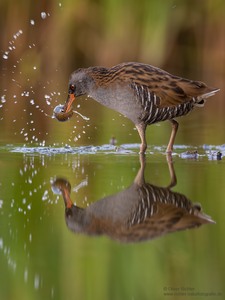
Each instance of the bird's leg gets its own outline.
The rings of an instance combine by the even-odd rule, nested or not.
[[[169,142],[167,148],[166,152],[168,153],[172,153],[173,149],[173,147],[177,131],[179,126],[178,122],[173,119],[170,119],[172,120],[168,120],[172,123],[172,130]]]
[[[145,183],[144,173],[146,162],[146,157],[144,153],[140,153],[139,157],[140,161],[140,168],[135,178],[134,182],[140,186],[140,187],[144,185]]]
[[[171,153],[167,153],[167,161],[170,175],[170,179],[171,181],[169,185],[168,186],[169,189],[175,186],[177,182],[176,174],[174,169],[173,160],[172,162],[172,157]]]
[[[145,153],[145,152],[147,148],[147,143],[145,135],[146,126],[148,126],[144,123],[140,123],[135,125],[138,131],[139,135],[141,139],[140,152],[140,154]]]

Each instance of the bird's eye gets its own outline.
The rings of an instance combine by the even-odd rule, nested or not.
[[[69,94],[73,94],[75,91],[75,85],[71,84],[69,86]]]

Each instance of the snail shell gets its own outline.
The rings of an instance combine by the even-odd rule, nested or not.
[[[54,109],[53,114],[55,118],[59,121],[63,122],[69,120],[72,116],[73,115],[73,111],[72,109],[67,112],[64,112],[64,105],[57,105]]]

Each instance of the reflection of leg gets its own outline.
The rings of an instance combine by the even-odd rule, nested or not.
[[[175,172],[173,163],[172,158],[172,157],[171,153],[168,153],[166,157],[167,157],[167,161],[170,175],[171,182],[170,183],[168,186],[168,188],[171,188],[175,186],[177,182],[177,180]]]
[[[172,130],[169,142],[167,148],[166,152],[168,153],[172,153],[173,149],[173,147],[175,139],[179,124],[178,123],[178,122],[173,119],[170,120],[170,121],[172,124]]]
[[[146,128],[146,124],[142,123],[138,123],[140,124],[135,125],[138,131],[140,138],[141,138],[140,153],[145,153],[145,152],[147,148],[147,144],[145,134]]]
[[[139,156],[140,163],[140,167],[138,172],[135,178],[134,182],[140,186],[141,186],[145,183],[144,174],[145,167],[146,163],[146,157],[144,153],[140,153]]]

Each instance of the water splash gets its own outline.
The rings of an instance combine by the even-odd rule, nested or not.
[[[18,29],[12,36],[8,43],[8,47],[4,52],[3,50],[2,59],[6,61],[4,65],[3,76],[6,76],[6,70],[8,78],[10,73],[14,75],[11,78],[11,80],[15,85],[12,89],[19,90],[17,89],[21,89],[21,92],[17,92],[12,96],[8,93],[11,89],[4,89],[5,93],[1,95],[0,106],[0,110],[4,109],[4,105],[9,101],[15,105],[18,104],[23,107],[20,112],[15,114],[16,118],[13,118],[12,123],[15,124],[13,134],[18,136],[20,133],[23,137],[25,143],[30,142],[31,143],[40,141],[38,136],[40,132],[35,135],[29,133],[37,131],[37,123],[35,124],[33,117],[29,120],[25,121],[29,116],[32,117],[33,116],[33,108],[46,116],[46,117],[51,118],[51,115],[47,111],[45,105],[51,106],[50,97],[43,102],[38,99],[38,104],[37,101],[36,91],[32,85],[28,85],[20,82],[31,82],[29,75],[24,74],[23,70],[27,63],[28,63],[33,50],[39,42],[34,40],[35,36],[31,36],[30,39],[32,40],[28,45],[26,50],[26,45],[23,45],[24,49],[22,56],[17,58],[14,64],[10,64],[10,55],[13,50],[16,58],[17,42],[21,42],[20,38],[24,33],[23,29]],[[34,61],[33,65],[30,66],[30,70],[29,72],[32,76],[36,76],[34,72],[32,75],[32,71],[35,72],[38,71],[38,64]],[[41,14],[41,18],[44,19],[50,16],[50,13],[42,11]],[[27,20],[31,26],[37,25],[34,19]],[[4,115],[6,117],[5,111],[6,112],[10,111],[8,109],[4,111],[0,117],[0,121],[4,120]],[[58,93],[55,91],[51,93],[52,98]],[[17,126],[15,126],[22,123],[24,127]],[[29,112],[31,109],[29,106],[33,106],[32,112]],[[26,85],[26,90],[22,87]],[[43,90],[47,87],[43,86],[42,89]],[[15,110],[15,107],[12,107],[12,110]],[[28,128],[25,131],[23,127]],[[48,86],[50,82],[46,82]],[[44,135],[48,135],[47,131]],[[21,46],[17,48],[21,49]],[[25,100],[22,102],[22,98]],[[13,102],[10,101],[13,99]],[[29,101],[29,105],[27,104]],[[43,136],[43,132],[41,135]]]
[[[87,121],[91,120],[90,119],[90,118],[83,115],[77,111],[75,110],[73,110],[74,113],[78,115],[83,119]],[[83,133],[84,133],[84,132],[83,131]]]
[[[9,57],[10,52],[11,52],[16,49],[15,42],[23,33],[23,31],[24,30],[20,29],[13,35],[13,37],[9,42],[8,49],[4,51],[4,55],[3,53],[2,58],[5,60],[7,60]]]
[[[27,29],[19,28],[12,36],[8,43],[8,47],[2,51],[2,58],[4,65],[4,69],[9,79],[5,91],[0,91],[0,121],[6,121],[10,120],[12,131],[11,135],[16,136],[15,140],[27,144],[40,145],[43,139],[47,139],[51,132],[46,124],[53,121],[44,118],[52,118],[53,107],[59,102],[57,98],[61,97],[62,93],[56,89],[49,91],[49,86],[58,86],[49,79],[43,85],[40,81],[41,65],[39,58],[40,41],[35,38],[35,34],[30,34],[26,44],[22,42]],[[66,143],[74,143],[85,137],[91,141],[91,136],[87,136],[88,132],[90,118],[79,112],[80,104],[78,104],[74,111],[76,115],[73,120],[75,124],[71,128],[66,139]],[[32,33],[38,28],[39,24],[43,24],[51,16],[49,11],[39,11],[39,18],[30,17],[26,20],[28,30]],[[9,111],[10,109],[15,112],[12,117]],[[44,126],[39,121],[39,116],[41,116]],[[58,3],[58,7],[62,7],[62,3]],[[96,130],[97,126],[92,126],[92,129]],[[13,95],[10,95],[10,90],[12,90]],[[13,51],[13,56],[9,56]],[[36,83],[31,84],[32,80]],[[14,59],[11,65],[12,58]]]

